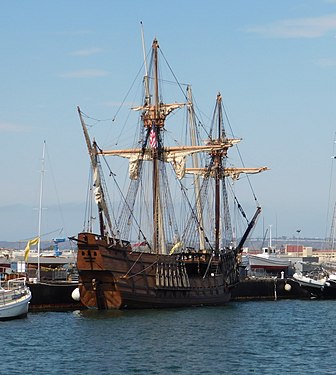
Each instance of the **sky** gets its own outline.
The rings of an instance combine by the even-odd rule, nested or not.
[[[67,0],[50,1],[40,0],[1,0],[0,5],[0,43],[1,47],[0,78],[0,126],[1,148],[0,240],[19,241],[35,237],[38,229],[38,213],[43,142],[46,141],[46,150],[43,197],[43,232],[55,236],[62,227],[64,235],[71,236],[82,230],[86,197],[89,162],[77,112],[77,106],[94,118],[111,119],[142,63],[141,21],[143,25],[146,44],[149,49],[153,37],[157,37],[171,66],[181,81],[191,83],[199,106],[211,115],[217,91],[221,92],[224,104],[236,134],[243,139],[241,151],[248,166],[268,166],[270,170],[252,178],[253,188],[264,211],[253,235],[261,236],[267,226],[272,225],[273,235],[292,237],[300,229],[300,236],[324,238],[330,231],[336,193],[333,168],[336,125],[336,0],[184,0],[159,1]],[[59,225],[55,217],[61,217]]]

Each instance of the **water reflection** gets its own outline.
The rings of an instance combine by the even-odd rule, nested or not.
[[[73,315],[77,317],[82,318],[96,320],[101,320],[119,318],[123,316],[124,315],[124,311],[120,310],[97,310],[90,309],[86,310],[79,310],[73,311]]]

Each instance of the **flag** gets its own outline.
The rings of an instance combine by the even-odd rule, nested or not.
[[[147,241],[141,241],[143,242],[139,242],[132,245],[132,248],[143,246],[147,246],[148,245]]]
[[[157,148],[157,144],[156,133],[153,125],[150,132],[150,144],[151,148],[155,149]]]
[[[177,249],[182,247],[183,243],[180,241],[181,242],[177,242],[172,248],[169,254],[170,255],[172,255]]]
[[[28,241],[27,245],[26,245],[24,257],[25,262],[27,262],[30,250],[30,246],[33,245],[37,245],[39,241],[39,237],[37,237],[33,239]]]

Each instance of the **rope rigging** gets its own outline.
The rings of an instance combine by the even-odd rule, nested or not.
[[[141,234],[142,234],[144,240],[145,240],[148,242],[145,235],[142,231],[134,215],[132,210],[127,201],[117,181],[115,177],[117,176],[112,172],[112,171],[104,155],[103,154],[103,159],[109,172],[110,177],[112,177],[117,188],[121,197],[128,209]],[[102,151],[98,146],[97,146],[100,151]]]
[[[138,232],[138,238],[142,237],[148,244],[145,232],[141,229],[141,215],[138,220],[136,216],[146,210],[150,212],[147,205],[146,197],[138,197],[144,174],[144,162],[150,160],[143,157],[150,148],[149,144],[151,129],[143,120],[140,125],[140,136],[138,141],[141,145],[141,152],[138,159],[138,176],[130,182],[126,194],[122,190],[104,155],[103,159],[120,195],[119,208],[120,215],[116,218],[116,211],[112,210],[114,225],[123,236],[129,240],[135,227]],[[208,194],[211,170],[213,162],[208,165],[208,175],[204,177],[198,197],[192,197],[196,204],[193,206],[188,196],[186,188],[179,179],[180,189],[190,213],[187,224],[182,231],[185,242],[194,242],[198,232],[203,232],[206,243],[212,251],[211,238],[214,231],[214,213],[210,208],[210,204],[205,201]],[[158,191],[162,197],[159,201],[159,209],[160,213],[155,220],[160,220],[165,232],[162,237],[167,236],[172,239],[180,238],[178,226],[174,210],[174,204],[169,186],[171,181],[165,166],[163,143],[163,138],[167,131],[163,126],[153,125],[157,141],[156,159],[160,174]],[[226,149],[221,153],[217,155],[217,182],[222,179],[221,198],[216,200],[222,200],[220,220],[216,220],[216,230],[219,234],[218,226],[221,225],[221,240],[225,247],[234,240],[230,214],[227,188],[224,176],[225,167],[218,161],[218,157],[226,159]],[[210,140],[216,142],[217,136],[212,139],[213,123],[208,132],[205,128],[195,112],[194,101],[191,103],[178,80],[161,50],[158,49],[161,54],[185,99],[189,104],[189,109],[192,113],[198,130],[203,130]],[[99,122],[106,121],[114,122],[130,93],[143,68],[143,64],[112,119],[98,120],[83,113],[85,117]],[[203,225],[198,216],[196,205],[197,201],[201,207],[203,215],[205,208],[209,208],[207,225]],[[222,103],[216,102],[219,118],[222,119],[222,108],[226,119],[232,133],[231,125],[226,111]],[[248,223],[247,216],[234,193],[233,197],[238,209]],[[143,110],[142,121],[150,102],[150,97],[146,96],[144,107],[137,107]],[[224,125],[219,131],[218,140],[226,140]],[[248,182],[255,201],[258,202],[247,174]],[[201,145],[200,131],[196,131],[197,143]],[[143,199],[143,203],[139,208],[135,209],[136,203],[142,203],[139,199]],[[241,163],[244,165],[238,146],[237,150]],[[217,183],[216,197],[220,197]],[[214,122],[217,110],[212,117]],[[220,216],[216,210],[216,219]],[[211,236],[204,234],[207,230]],[[147,81],[151,77],[146,76]],[[153,70],[151,65],[149,71]],[[173,142],[178,143],[175,138]],[[101,153],[103,151],[97,146]],[[187,138],[187,132],[184,137]],[[105,184],[105,180],[101,181]],[[161,105],[161,102],[156,104]]]

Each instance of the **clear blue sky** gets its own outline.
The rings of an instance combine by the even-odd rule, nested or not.
[[[220,90],[235,133],[243,139],[241,151],[248,166],[268,166],[271,170],[252,179],[252,183],[263,209],[262,218],[265,226],[271,225],[278,235],[292,236],[299,227],[302,231],[300,236],[323,237],[330,228],[327,218],[334,135],[336,126],[336,0],[270,0],[150,1],[26,0],[2,0],[0,9],[0,44],[1,48],[0,81],[1,186],[0,203],[0,240],[18,240],[34,237],[37,232],[37,211],[43,139],[47,142],[44,206],[44,233],[57,227],[52,210],[58,207],[66,235],[73,235],[82,229],[88,174],[88,159],[76,109],[77,104],[92,117],[111,118],[140,67],[142,58],[140,20],[144,25],[147,47],[156,36],[170,64],[181,81],[191,83],[199,105],[204,111],[212,112],[216,93]],[[261,220],[254,235],[262,235]],[[336,197],[334,188],[331,205]]]

